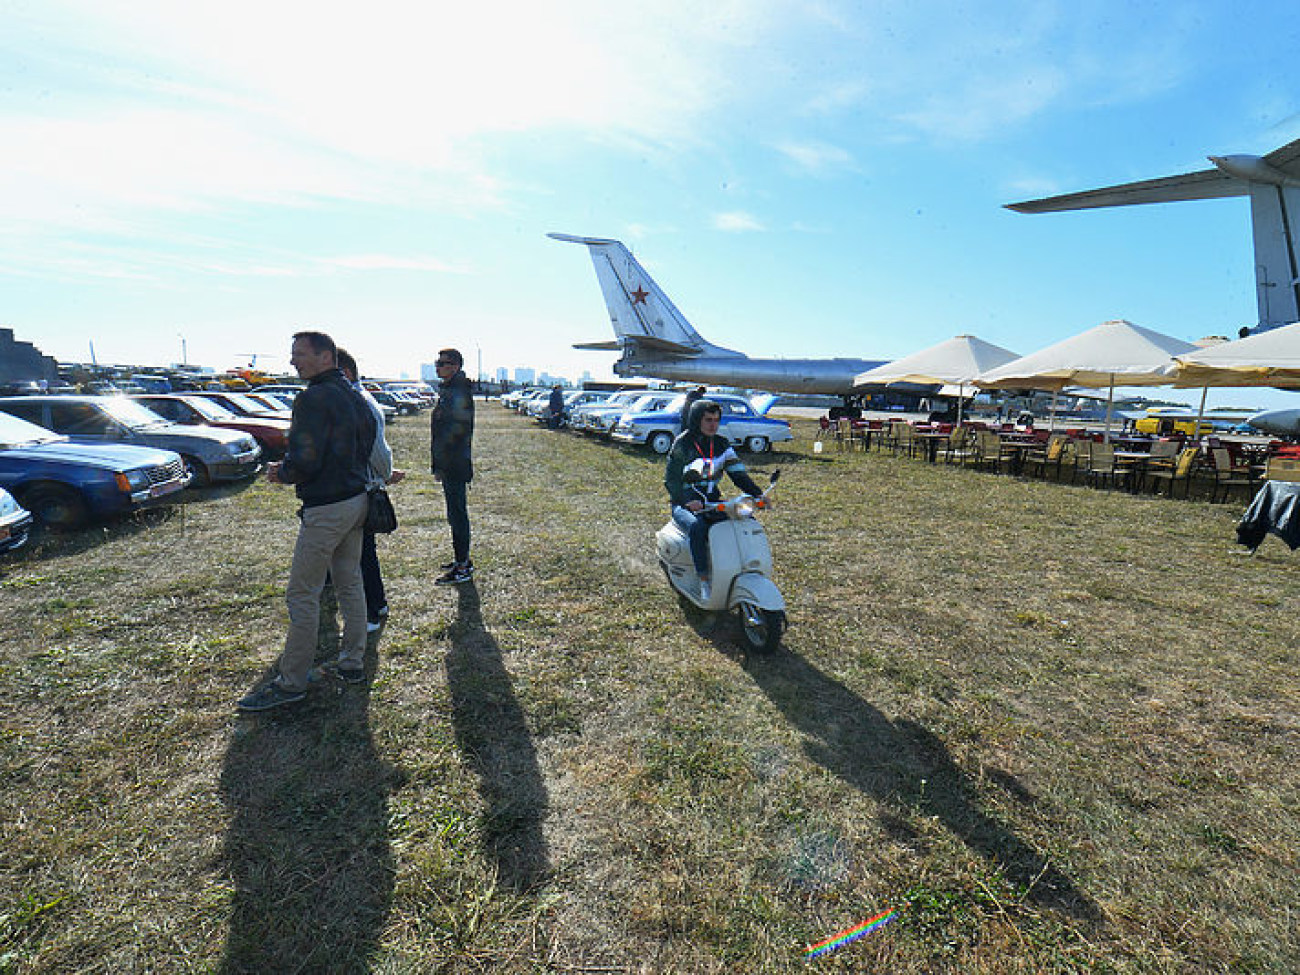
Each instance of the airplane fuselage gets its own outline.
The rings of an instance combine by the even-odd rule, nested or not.
[[[761,389],[776,392],[846,395],[854,393],[854,380],[858,374],[883,364],[881,360],[865,360],[844,358],[818,359],[751,358],[742,356],[719,356],[701,355],[693,357],[668,357],[657,359],[622,359],[614,364],[615,374],[627,378],[654,378],[671,381]]]

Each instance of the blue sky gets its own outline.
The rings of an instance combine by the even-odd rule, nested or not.
[[[1118,316],[1191,341],[1255,321],[1248,206],[1244,198],[1024,217],[1001,208],[1005,202],[1207,167],[1206,153],[1265,152],[1300,136],[1300,7],[1281,3],[1195,3],[686,2],[387,2],[355,3],[6,0],[0,17],[0,323],[61,359],[87,359],[91,340],[101,361],[163,364],[181,357],[225,369],[249,358],[285,369],[291,332],[320,326],[352,349],[368,374],[414,373],[445,344],[461,347],[469,362],[607,375],[612,355],[571,350],[572,343],[611,337],[586,252],[545,238],[552,231],[622,238],[706,337],[753,354],[896,358],[965,331],[1024,354]],[[1292,404],[1290,394],[1222,391],[1210,403]]]

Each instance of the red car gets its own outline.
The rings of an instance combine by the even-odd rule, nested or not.
[[[224,408],[215,397],[226,394],[215,394],[211,397],[196,393],[180,394],[138,394],[130,397],[171,421],[180,424],[209,426],[243,431],[253,436],[260,446],[265,457],[272,460],[282,458],[287,448],[287,436],[290,420],[265,416],[239,415]]]

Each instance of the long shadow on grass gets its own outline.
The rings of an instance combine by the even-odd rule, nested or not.
[[[481,794],[486,806],[482,831],[484,851],[496,864],[499,882],[508,889],[520,893],[534,890],[549,875],[548,852],[542,829],[549,800],[523,710],[516,699],[499,645],[483,624],[478,590],[472,582],[458,586],[457,617],[450,631],[452,646],[445,660],[452,707],[452,719],[458,745],[479,776]]]
[[[328,683],[285,713],[239,720],[225,760],[221,781],[222,795],[233,817],[225,844],[225,862],[236,889],[221,973],[320,972],[362,972],[368,969],[390,906],[395,868],[387,837],[387,796],[401,782],[398,774],[377,756],[368,722],[369,689]]]
[[[920,816],[935,817],[977,853],[993,863],[1034,902],[1095,923],[1102,915],[1096,904],[1047,859],[1000,822],[980,810],[975,803],[976,789],[937,737],[915,722],[901,720],[892,722],[877,709],[801,657],[787,652],[768,657],[748,657],[744,669],[791,723],[811,739],[804,747],[811,758],[852,786],[885,802],[896,800],[911,805]]]

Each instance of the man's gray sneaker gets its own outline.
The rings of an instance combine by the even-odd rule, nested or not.
[[[291,691],[284,688],[277,682],[271,682],[245,696],[237,702],[236,707],[240,712],[261,712],[302,701],[306,695],[305,691]]]

